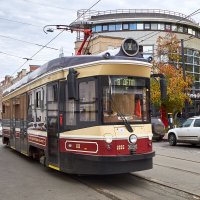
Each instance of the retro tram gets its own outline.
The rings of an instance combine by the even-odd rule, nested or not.
[[[4,91],[3,104],[3,143],[23,154],[37,159],[46,166],[63,172],[75,174],[117,174],[152,169],[152,160],[155,154],[152,148],[152,134],[150,118],[150,78],[151,64],[141,57],[139,51],[139,46],[135,40],[129,38],[124,41],[120,50],[115,56],[107,52],[101,55],[84,55],[58,58],[49,62],[33,72],[29,74],[20,81]]]

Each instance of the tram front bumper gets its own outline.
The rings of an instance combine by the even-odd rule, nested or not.
[[[155,155],[155,151],[151,151],[153,152],[142,154],[137,154],[125,156],[101,156],[87,155],[68,153],[61,153],[60,160],[60,167],[61,171],[63,171],[67,173],[76,174],[85,174],[90,175],[88,174],[94,175],[117,174],[126,173],[145,170],[150,169],[152,169],[153,165],[152,159]]]

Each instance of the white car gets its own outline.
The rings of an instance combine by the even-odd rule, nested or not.
[[[176,144],[180,142],[181,143],[199,144],[200,144],[200,118],[199,116],[197,117],[193,117],[189,118],[183,123],[181,127],[177,128],[170,129],[168,132],[168,139],[169,143],[171,146],[175,146]]]

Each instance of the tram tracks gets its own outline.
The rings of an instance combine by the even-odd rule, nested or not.
[[[200,173],[187,170],[183,169],[170,166],[162,165],[163,164],[158,164],[154,163],[154,165],[167,168],[172,169],[179,171],[185,172],[188,173],[195,175],[196,175],[200,176]]]
[[[180,158],[178,157],[165,155],[156,153],[156,156],[160,156],[170,158],[179,160],[186,161],[194,163],[200,163],[200,161],[196,161],[183,158]]]
[[[158,200],[162,196],[162,200],[171,199],[175,200],[192,199],[190,200],[196,199],[200,199],[200,197],[193,194],[176,188],[170,187],[161,182],[157,182],[153,180],[146,179],[135,174],[130,173],[130,174],[119,175],[105,176],[73,176],[74,179],[99,193],[112,200],[133,200],[131,199],[138,200]]]

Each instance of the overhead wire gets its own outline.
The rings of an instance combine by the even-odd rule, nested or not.
[[[57,6],[53,5],[52,6],[47,4],[35,2],[30,0],[22,0],[25,2],[29,2],[33,4],[35,4],[46,7],[52,8],[56,9],[54,8],[59,9],[61,9],[66,11],[67,10],[72,11],[76,11],[76,9],[71,9]]]
[[[64,29],[54,37],[48,42],[40,49],[29,58],[21,65],[20,66],[20,67],[15,70],[12,74],[13,75],[19,70],[31,59],[35,56],[41,51],[54,40],[65,31]],[[78,17],[74,20],[71,24],[75,22],[86,13],[92,8],[100,2],[102,0],[99,0],[94,4]]]
[[[0,20],[10,21],[11,22],[18,23],[31,26],[42,28],[42,27],[37,25],[24,22],[13,20],[5,18],[0,17]]]
[[[0,51],[0,54],[3,54],[7,56],[15,57],[21,59],[25,59],[26,60],[30,58],[27,58],[19,56],[12,54],[6,52]],[[31,59],[29,60],[42,61],[47,61],[45,60],[39,60],[35,59]]]
[[[43,47],[44,45],[39,44],[26,41],[19,39],[14,38],[9,36],[1,35],[0,36],[1,37],[3,37],[4,38],[13,40],[25,43],[37,46]],[[47,47],[44,48],[48,48],[54,50],[59,50],[57,48],[45,46]]]

